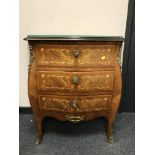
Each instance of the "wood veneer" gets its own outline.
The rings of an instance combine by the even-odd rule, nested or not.
[[[76,123],[82,121],[86,121],[94,119],[98,117],[106,117],[108,121],[107,128],[107,136],[110,143],[112,143],[112,127],[119,105],[121,94],[122,83],[121,76],[121,72],[119,60],[120,50],[123,39],[122,37],[84,37],[54,36],[33,36],[31,35],[24,39],[29,41],[30,55],[30,60],[28,82],[28,89],[29,99],[35,119],[37,132],[36,141],[37,144],[41,142],[43,137],[42,130],[42,122],[45,117],[49,116],[57,119],[61,121],[70,121]]]

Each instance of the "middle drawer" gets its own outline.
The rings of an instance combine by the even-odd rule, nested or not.
[[[69,92],[85,92],[107,91],[111,91],[113,90],[113,86],[114,72],[112,71],[104,71],[96,72],[98,71],[92,72],[73,72],[55,71],[39,71],[37,72],[38,90],[41,92],[64,92],[62,93]]]

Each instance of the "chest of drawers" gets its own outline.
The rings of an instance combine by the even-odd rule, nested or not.
[[[35,119],[37,132],[36,141],[37,144],[42,141],[42,122],[45,117],[52,117],[62,121],[69,121],[74,123],[91,120],[100,117],[107,117],[107,137],[109,142],[112,143],[112,127],[119,105],[121,94],[121,88],[122,84],[121,79],[121,73],[119,61],[120,50],[123,39],[122,37],[102,37],[80,36],[41,36],[31,35],[24,39],[28,40],[30,52],[30,58],[28,82],[28,93],[30,102]]]

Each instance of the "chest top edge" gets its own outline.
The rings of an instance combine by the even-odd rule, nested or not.
[[[103,41],[107,42],[105,41],[123,42],[124,40],[125,39],[121,36],[96,36],[80,35],[29,35],[25,38],[24,39],[24,40],[33,41],[31,40],[35,41],[39,40],[54,41]]]

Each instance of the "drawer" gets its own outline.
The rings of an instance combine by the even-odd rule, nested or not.
[[[83,46],[79,46],[77,49],[79,52],[79,54],[77,58],[76,57],[78,66],[86,66],[84,67],[89,66],[87,67],[92,66],[102,67],[105,66],[114,66],[115,51],[115,47],[117,46],[114,45],[81,45]]]
[[[112,71],[88,72],[72,72],[54,71],[39,71],[37,72],[38,88],[40,92],[62,92],[64,92],[62,93],[69,92],[85,92],[108,91],[112,91],[113,89],[114,72]]]
[[[37,46],[36,47],[36,65],[39,66],[44,66],[63,67],[97,67],[110,66],[114,66],[115,50],[116,45],[39,45]]]
[[[40,98],[39,99],[40,109],[45,110],[53,111],[58,112],[76,113],[81,112],[87,112],[100,111],[104,111],[109,112],[110,110],[111,104],[111,100],[112,96],[110,95],[99,95],[94,97],[92,96],[62,96],[46,95],[42,95],[38,97]]]

